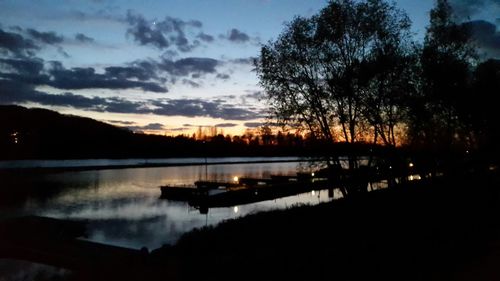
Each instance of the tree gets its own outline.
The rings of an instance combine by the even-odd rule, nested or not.
[[[374,131],[382,135],[387,143],[394,143],[393,138],[386,136],[388,131],[390,136],[397,121],[388,115],[391,111],[387,111],[391,104],[386,97],[404,92],[402,89],[395,90],[403,84],[391,83],[397,76],[395,72],[404,66],[399,62],[389,65],[387,61],[395,55],[402,56],[410,26],[407,16],[392,5],[380,0],[355,1],[351,0],[336,0],[330,2],[319,14],[309,18],[297,17],[287,25],[276,41],[271,41],[262,47],[260,56],[256,63],[256,69],[261,84],[264,88],[274,117],[280,125],[299,128],[314,137],[332,142],[342,140],[351,143],[356,142],[365,131],[360,130],[368,124],[374,127]],[[377,102],[377,110],[367,110],[373,102]],[[389,131],[382,126],[382,122],[389,122]],[[384,67],[384,75],[373,66]]]
[[[471,77],[471,71],[475,56],[475,51],[468,30],[465,26],[454,21],[452,9],[446,0],[438,0],[435,7],[430,14],[430,24],[427,31],[420,59],[422,74],[420,94],[416,98],[412,113],[411,132],[413,139],[443,148],[449,148],[454,143],[459,142],[468,137],[465,119],[468,111],[467,105],[469,101],[468,93]]]

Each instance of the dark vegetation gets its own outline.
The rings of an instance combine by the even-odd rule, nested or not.
[[[275,122],[286,127],[307,132],[316,138],[331,142],[364,143],[382,144],[389,147],[402,146],[419,151],[439,151],[442,155],[469,151],[498,160],[500,125],[497,121],[495,101],[500,96],[500,61],[493,59],[486,60],[478,57],[470,28],[467,24],[454,21],[453,11],[446,0],[438,0],[430,15],[430,23],[423,43],[416,42],[410,32],[411,24],[406,14],[393,5],[381,0],[353,1],[349,0],[331,2],[318,14],[308,18],[297,17],[288,23],[280,36],[262,47],[260,56],[255,62],[258,75],[267,96]]]
[[[301,135],[279,133],[278,135],[266,134],[261,136],[231,137],[219,135],[199,140],[191,137],[179,136],[174,137],[137,133],[88,118],[60,114],[50,110],[35,108],[30,109],[19,106],[0,106],[0,141],[0,159],[56,159],[133,158],[191,157],[255,156],[317,155],[323,152],[328,144],[320,141],[305,139]],[[345,150],[342,144],[338,144],[340,151]]]

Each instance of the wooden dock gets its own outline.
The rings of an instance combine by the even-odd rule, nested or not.
[[[200,209],[204,209],[218,207],[229,207],[237,205],[246,204],[275,199],[294,195],[314,190],[325,189],[331,187],[329,181],[325,178],[314,177],[309,174],[308,176],[303,175],[291,176],[272,176],[268,179],[256,178],[241,178],[236,182],[219,182],[201,181],[197,182],[192,186],[161,186],[161,198],[165,199],[181,201],[186,201],[191,205]]]

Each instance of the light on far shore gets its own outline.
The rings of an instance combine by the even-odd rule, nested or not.
[[[239,180],[238,176],[234,176],[233,179],[234,182],[238,182]]]

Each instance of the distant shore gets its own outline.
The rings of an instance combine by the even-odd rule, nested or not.
[[[318,158],[296,157],[244,157],[204,158],[196,158],[191,157],[187,158],[172,158],[171,161],[160,161],[166,158],[158,159],[86,159],[64,160],[16,160],[0,161],[0,173],[5,172],[51,172],[74,171],[113,169],[144,168],[169,167],[180,166],[193,166],[239,164],[277,163],[296,162],[300,162],[313,160]],[[56,162],[72,161],[76,162],[81,161],[94,161],[109,161],[111,164],[91,165],[65,165],[57,166]],[[44,163],[44,165],[23,167],[19,165],[12,165],[12,167],[8,167],[9,163],[15,163],[21,161],[26,162],[30,161]],[[112,164],[121,161],[132,161],[136,163]],[[47,165],[47,162],[54,162],[55,165]]]

